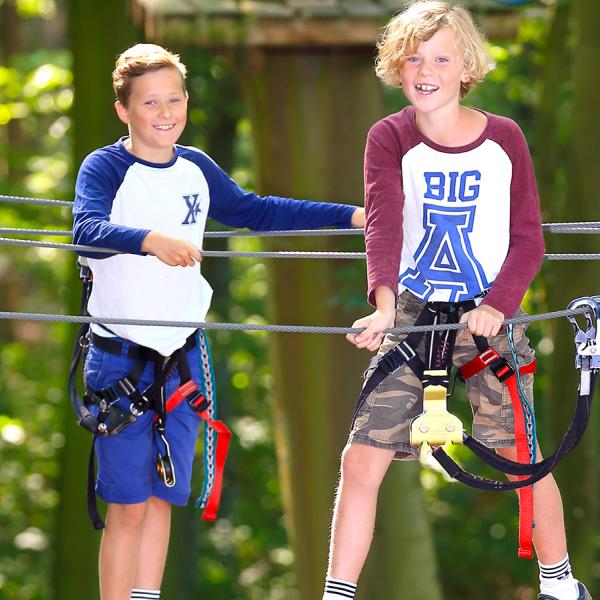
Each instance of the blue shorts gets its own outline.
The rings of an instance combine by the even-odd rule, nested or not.
[[[97,436],[95,448],[97,456],[98,472],[95,491],[105,502],[125,504],[141,503],[154,496],[176,505],[186,505],[191,492],[192,466],[201,419],[197,416],[187,402],[183,401],[167,415],[165,436],[169,444],[177,482],[173,487],[167,487],[156,473],[156,458],[159,451],[164,453],[164,448],[153,427],[154,412],[150,410],[114,436]],[[119,337],[110,338],[122,344],[121,356],[115,355],[90,345],[84,370],[84,377],[88,388],[97,391],[112,385],[130,373],[134,361],[126,356],[131,343]],[[198,344],[186,353],[192,378],[200,389],[202,379]],[[136,389],[142,391],[153,382],[154,366],[149,361]],[[179,387],[179,377],[177,370],[166,382],[166,399]],[[121,408],[128,409],[130,402],[123,397],[116,402]]]

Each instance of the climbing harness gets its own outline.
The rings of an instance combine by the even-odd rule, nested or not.
[[[353,418],[354,422],[367,398],[383,380],[406,364],[423,383],[423,412],[410,423],[410,443],[425,453],[429,452],[452,478],[472,487],[490,491],[517,490],[519,497],[519,557],[532,559],[533,505],[533,484],[549,474],[556,464],[578,444],[589,421],[596,376],[600,367],[600,296],[578,298],[570,303],[568,309],[584,309],[586,328],[581,329],[575,316],[568,317],[575,331],[576,365],[580,372],[579,392],[573,419],[555,451],[544,460],[538,461],[533,410],[521,388],[520,375],[535,373],[535,360],[523,365],[517,364],[512,337],[512,326],[507,326],[507,336],[513,360],[513,365],[490,347],[485,337],[472,336],[480,354],[458,369],[459,378],[466,380],[487,368],[507,387],[513,408],[517,462],[503,458],[464,431],[461,421],[447,410],[447,398],[451,395],[453,385],[449,387],[452,356],[457,330],[446,330],[443,337],[440,332],[432,331],[427,344],[429,357],[427,367],[415,351],[425,332],[411,332],[405,339],[383,354],[366,380],[358,399]],[[503,482],[485,478],[466,472],[443,449],[450,444],[464,444],[489,466],[506,474],[515,476],[515,480]],[[447,323],[457,323],[460,310],[467,312],[476,306],[473,301],[455,303],[426,302],[414,325],[435,325],[444,315]]]
[[[161,449],[156,456],[156,470],[162,482],[169,488],[176,485],[176,473],[165,431],[168,414],[184,400],[204,422],[204,455],[205,477],[202,493],[196,502],[196,508],[204,509],[202,519],[212,521],[216,519],[220,500],[224,467],[232,434],[224,423],[216,419],[216,400],[211,356],[203,332],[197,331],[190,336],[182,347],[166,358],[153,349],[129,342],[123,343],[113,338],[101,336],[89,330],[89,323],[84,323],[79,328],[73,352],[69,374],[69,389],[72,405],[80,425],[94,434],[88,466],[88,513],[95,529],[102,529],[104,524],[98,513],[95,490],[95,441],[100,436],[117,435],[149,410],[154,411],[153,426],[156,440]],[[77,391],[76,380],[79,363],[84,362],[90,343],[104,352],[117,356],[125,355],[134,362],[130,372],[112,385],[99,390],[86,389],[82,398]],[[88,315],[87,306],[92,287],[92,274],[84,259],[80,259],[80,275],[83,285],[81,308],[82,315]],[[200,350],[202,379],[200,390],[192,379],[187,352],[196,347]],[[143,390],[139,389],[139,382],[148,364],[153,365],[154,375],[152,384]],[[179,377],[179,386],[169,397],[165,397],[165,385],[176,371]],[[123,399],[130,405],[122,409]]]

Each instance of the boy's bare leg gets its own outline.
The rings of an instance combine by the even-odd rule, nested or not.
[[[147,501],[148,507],[145,520],[139,542],[139,549],[137,555],[137,568],[133,588],[149,590],[159,590],[161,586],[167,555],[170,534],[171,504],[156,497],[152,497]]]
[[[357,581],[367,556],[371,543],[375,522],[377,498],[380,485],[387,470],[395,454],[394,450],[387,450],[360,444],[349,444],[343,451],[341,465],[341,476],[335,502],[330,545],[328,576],[350,582]]]
[[[544,564],[553,564],[564,559],[567,554],[567,548],[562,499],[557,485],[553,476],[550,474],[534,485],[534,516],[535,528],[533,532],[533,540],[538,560]],[[512,460],[516,460],[516,448],[497,448],[498,454]],[[538,462],[542,460],[541,452],[538,447],[537,454]]]
[[[106,524],[102,537],[99,560],[100,592],[102,600],[129,600],[138,562],[138,553],[140,537],[145,520],[148,502],[133,504],[108,504]]]

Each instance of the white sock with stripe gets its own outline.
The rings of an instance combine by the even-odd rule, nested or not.
[[[160,590],[133,589],[131,593],[131,600],[160,600]]]
[[[577,600],[579,596],[577,582],[573,577],[568,555],[564,559],[554,564],[546,565],[539,562],[540,576],[540,592],[559,600]]]
[[[325,583],[325,591],[322,600],[333,600],[354,599],[356,593],[357,587],[356,583],[341,580],[330,577],[327,577]]]

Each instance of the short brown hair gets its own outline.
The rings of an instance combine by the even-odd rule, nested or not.
[[[112,75],[113,88],[118,101],[126,107],[131,93],[131,85],[133,79],[146,73],[156,71],[163,68],[176,68],[181,76],[183,90],[186,91],[185,82],[187,68],[180,60],[179,55],[174,54],[162,47],[154,44],[136,44],[123,52],[117,59]]]
[[[418,0],[398,14],[388,23],[378,44],[378,55],[376,61],[376,74],[386,83],[393,86],[398,86],[400,82],[399,72],[410,55],[415,52],[419,44],[432,38],[440,29],[449,28],[455,33],[456,41],[463,54],[464,65],[469,75],[469,80],[461,83],[461,97],[465,96],[472,88],[483,80],[488,72],[495,68],[495,64],[485,46],[485,36],[474,23],[470,13],[460,5],[452,5],[440,0]]]

